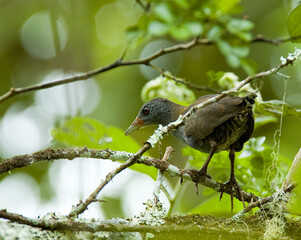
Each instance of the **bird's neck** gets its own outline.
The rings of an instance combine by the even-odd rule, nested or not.
[[[166,121],[167,122],[162,122],[163,126],[164,125],[170,124],[169,123],[177,120],[180,114],[184,112],[186,108],[187,107],[171,102],[172,106],[172,111],[169,112],[169,117],[165,119]]]

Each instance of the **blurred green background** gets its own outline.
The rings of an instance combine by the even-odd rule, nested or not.
[[[133,43],[126,36],[126,30],[148,16],[134,0],[103,1],[67,0],[0,0],[0,48],[1,96],[12,87],[23,87],[44,82],[52,81],[107,65],[120,58],[127,48],[126,60],[135,59],[152,53],[161,48],[180,43],[181,39],[168,36],[148,36],[139,42]],[[150,80],[156,78],[159,74],[153,70],[144,66],[125,66],[106,72],[91,79],[49,89],[19,95],[0,104],[0,156],[4,159],[20,154],[30,153],[50,146],[55,147],[61,146],[51,137],[51,130],[72,117],[79,116],[97,119],[105,126],[114,126],[124,130],[130,125],[142,104],[141,89]],[[108,161],[82,159],[69,162],[65,160],[52,163],[41,163],[25,169],[15,170],[10,174],[1,174],[0,179],[0,208],[33,216],[42,215],[50,211],[59,211],[65,214],[71,210],[71,206],[87,196],[94,189],[109,170],[117,165]],[[109,201],[101,205],[93,204],[85,215],[104,218],[132,216],[144,209],[143,202],[152,197],[154,181],[147,175],[128,170],[119,175],[101,194],[101,198]],[[211,82],[206,72],[213,71],[234,72],[241,80],[248,76],[243,68],[229,65],[217,46],[197,46],[190,50],[173,53],[160,58],[153,63],[192,83],[207,86]],[[260,34],[268,38],[289,38],[286,25],[287,17],[293,3],[285,0],[251,1],[244,0],[240,3],[244,10],[235,16],[239,18],[246,18],[254,23],[253,36]],[[285,56],[300,44],[287,43],[276,46],[265,43],[253,43],[250,47],[249,59],[253,59],[257,64],[256,72],[267,70],[279,63],[281,56]],[[230,209],[225,209],[224,204],[214,200],[215,209],[210,211],[206,204],[206,195],[195,196],[193,183],[183,186],[173,213],[187,213],[196,207],[200,201],[204,204],[201,212],[225,216],[231,214]],[[300,147],[301,118],[284,116],[281,140],[280,154],[291,161]],[[281,72],[293,77],[288,81],[286,102],[297,108],[301,108],[301,73],[300,66],[284,68]],[[265,100],[282,99],[284,91],[284,79],[277,74],[255,82]],[[180,167],[185,167],[188,157],[181,154],[183,145],[167,135],[163,141],[163,148],[171,144],[176,150],[172,163]],[[253,133],[254,137],[265,136],[267,146],[274,147],[274,132],[279,128],[279,120],[259,128]],[[140,146],[151,134],[155,128],[151,127],[134,133],[132,136]],[[173,189],[179,179],[170,179],[165,182],[169,189]],[[149,151],[152,156],[159,157],[158,148]],[[241,210],[241,204],[236,202],[235,211]],[[126,150],[125,141],[118,150]],[[197,97],[207,93],[195,91]],[[230,198],[226,195],[223,200],[228,204]],[[168,205],[166,198],[162,194],[162,201]],[[288,169],[279,169],[284,174]],[[224,164],[229,164],[227,159]]]

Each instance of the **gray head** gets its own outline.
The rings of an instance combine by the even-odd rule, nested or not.
[[[144,126],[151,125],[159,124],[166,125],[171,122],[176,120],[181,112],[187,107],[185,107],[177,104],[173,102],[163,98],[156,98],[144,104],[141,108],[136,118],[127,130],[125,134],[126,135],[127,135],[140,128]]]

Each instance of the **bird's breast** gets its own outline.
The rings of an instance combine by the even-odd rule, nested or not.
[[[173,131],[172,132],[173,135],[179,140],[183,143],[193,148],[206,153],[209,153],[211,149],[211,142],[206,139],[202,139],[197,136],[198,135],[192,134],[187,135],[185,132],[184,126],[180,126],[179,128]]]

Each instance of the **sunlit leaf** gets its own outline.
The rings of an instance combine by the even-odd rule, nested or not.
[[[294,7],[290,12],[288,16],[287,25],[288,31],[291,38],[293,38],[292,41],[293,42],[301,42],[301,1],[299,1]]]
[[[247,74],[248,75],[250,76],[255,74],[257,71],[258,65],[256,61],[252,59],[248,59],[245,58],[241,59],[240,60],[241,66]]]
[[[274,116],[258,116],[260,117],[256,117],[255,120],[255,129],[259,128],[260,127],[269,123],[274,123],[278,121],[278,118]]]
[[[210,40],[214,41],[218,41],[221,37],[221,36],[225,31],[224,29],[219,26],[216,26],[216,25],[212,27],[209,31],[207,35]]]
[[[189,31],[192,36],[197,36],[203,33],[203,27],[201,23],[197,22],[188,22],[184,23],[185,26]]]
[[[172,12],[171,7],[165,2],[160,2],[160,3],[154,6],[154,12],[156,13],[157,17],[163,21],[168,22],[170,23],[174,21],[175,17]]]
[[[240,211],[243,207],[241,202],[235,198],[234,199],[234,209],[232,214],[231,211],[231,203],[230,196],[226,194],[225,193],[221,201],[219,200],[220,194],[217,193],[212,195],[212,197],[207,199],[207,201],[201,202],[198,206],[191,210],[190,211],[189,213],[194,214],[210,215],[217,216],[222,216],[224,217],[228,215],[229,216],[233,215],[235,212]]]
[[[215,4],[216,10],[217,11],[219,11],[225,14],[236,14],[242,11],[242,6],[240,6],[240,0],[216,0],[212,1]]]
[[[235,35],[239,37],[243,40],[246,41],[250,41],[252,37],[251,33],[249,31],[253,29],[254,25],[252,22],[244,19],[236,19],[234,18],[226,24],[228,31]]]
[[[249,46],[245,45],[235,45],[237,46],[232,46],[232,52],[237,56],[240,58],[244,58],[244,57],[248,56],[250,50]]]
[[[227,61],[230,66],[235,68],[239,66],[240,64],[240,60],[238,56],[237,56],[233,50],[232,46],[227,42],[225,41],[219,40],[217,43],[217,45],[220,51],[222,52],[225,57]]]
[[[134,153],[138,151],[141,147],[133,138],[129,136],[125,136],[123,130],[113,126],[108,126],[108,127],[94,119],[88,118],[75,117],[62,123],[59,127],[52,130],[52,135],[55,140],[61,143],[74,147],[85,147],[96,149],[104,149],[108,148],[112,150],[126,151]],[[136,164],[137,165],[132,166],[131,169],[144,173],[150,176],[154,179],[156,178],[157,170],[154,168]]]
[[[288,183],[294,183],[296,187],[295,188],[293,191],[293,192],[290,204],[288,205],[289,207],[290,212],[291,212],[294,214],[301,214],[300,204],[301,188],[301,162],[300,153],[298,157],[298,155],[296,156],[294,161],[294,165],[292,165],[293,169],[290,170],[291,174],[289,178],[290,179]]]
[[[148,32],[153,35],[156,36],[162,36],[166,34],[167,34],[167,33],[169,29],[169,27],[164,23],[157,21],[154,21],[150,22],[150,23],[148,27]]]
[[[186,28],[186,26],[182,24],[181,24],[174,26],[170,26],[170,30],[169,31],[171,36],[176,39],[179,40],[187,40],[191,35],[191,34],[188,28]]]
[[[288,116],[301,117],[301,109],[298,109],[282,101],[278,100],[272,100],[268,101],[263,101],[261,104],[262,108],[260,108],[261,112],[259,113],[269,113],[269,114],[273,113],[277,115],[279,115],[283,114],[286,116]]]

